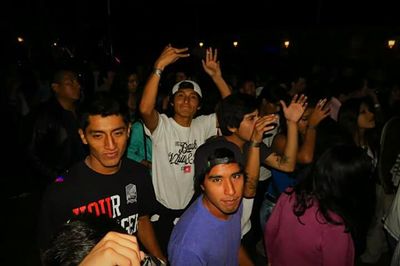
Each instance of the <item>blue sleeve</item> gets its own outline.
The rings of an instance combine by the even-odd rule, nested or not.
[[[135,122],[132,126],[131,131],[130,142],[127,151],[127,156],[128,158],[140,163],[141,161],[145,159],[144,143],[143,128],[141,122]]]

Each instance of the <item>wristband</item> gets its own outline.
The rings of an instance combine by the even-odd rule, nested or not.
[[[161,77],[161,75],[163,71],[164,70],[162,70],[158,68],[154,68],[153,70],[153,74],[158,75],[156,76]]]
[[[249,146],[252,147],[260,147],[261,142],[250,141]]]

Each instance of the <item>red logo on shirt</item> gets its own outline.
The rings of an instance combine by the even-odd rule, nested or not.
[[[187,165],[183,167],[183,172],[186,173],[190,173],[191,171],[191,165]]]

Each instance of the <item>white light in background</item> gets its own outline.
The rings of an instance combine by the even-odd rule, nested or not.
[[[233,45],[235,48],[238,47],[238,43],[239,45],[238,41],[234,41],[233,44]]]
[[[393,48],[396,42],[395,40],[388,40],[388,46],[391,50]]]
[[[20,43],[24,42],[24,39],[21,37],[17,37],[17,41]]]
[[[203,42],[199,42],[199,47],[203,47],[204,45],[204,43]]]
[[[288,41],[284,41],[284,47],[287,49],[290,45],[290,41],[286,40]]]

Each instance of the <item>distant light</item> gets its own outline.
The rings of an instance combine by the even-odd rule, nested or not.
[[[54,42],[53,45],[55,47],[58,45],[57,42]]]
[[[204,43],[203,42],[199,42],[199,47],[203,47],[204,45]]]
[[[290,41],[284,41],[284,47],[287,49],[290,45]]]
[[[396,42],[396,40],[388,40],[388,46],[391,50],[393,48]]]
[[[234,41],[233,44],[234,47],[236,48],[238,45],[239,44],[238,41]]]
[[[114,58],[117,63],[120,64],[121,62],[119,58],[115,56]]]
[[[21,43],[25,41],[24,40],[22,37],[18,37],[17,40],[20,44]]]

